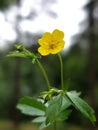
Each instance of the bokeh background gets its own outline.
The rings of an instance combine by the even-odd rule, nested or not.
[[[70,78],[70,90],[76,90],[82,92],[81,97],[85,100],[94,108],[96,117],[98,118],[98,56],[98,0],[68,0],[70,1],[64,0],[0,0],[0,130],[38,130],[38,126],[33,124],[29,121],[34,118],[23,115],[16,109],[16,105],[20,97],[27,96],[38,96],[41,91],[47,90],[44,79],[40,71],[40,70],[36,64],[33,65],[30,60],[26,59],[6,57],[6,56],[10,51],[14,50],[14,45],[17,44],[23,43],[28,50],[35,52],[37,52],[38,43],[37,42],[38,38],[40,38],[45,31],[52,31],[57,28],[62,30],[65,34],[66,45],[62,53],[61,52],[64,64],[64,84]],[[73,109],[73,112],[68,121],[61,124],[57,127],[62,127],[62,130],[66,128],[66,130],[93,130],[98,129],[97,127],[98,123],[96,123],[96,127],[92,126],[90,122],[83,117]],[[46,70],[52,85],[58,88],[60,87],[60,73],[58,60],[56,55],[51,55],[42,58],[41,60]]]

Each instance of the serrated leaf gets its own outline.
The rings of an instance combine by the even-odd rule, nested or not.
[[[81,92],[78,92],[74,90],[69,92],[71,93],[78,96],[78,98],[81,94]]]
[[[46,108],[44,104],[41,102],[34,98],[29,97],[25,97],[21,99],[20,100],[18,103],[17,107],[20,111],[21,109],[21,112],[28,115],[31,115],[36,116],[34,115],[39,116],[46,114],[45,113]]]
[[[57,96],[56,96],[52,99],[50,100],[49,105],[46,110],[46,125],[49,123],[53,123],[57,116],[60,112],[61,110],[62,101],[62,97],[63,96],[59,95]]]
[[[67,120],[72,111],[73,110],[65,110],[60,113],[59,114],[56,120],[57,121],[62,121]]]
[[[67,95],[70,100],[71,101],[73,106],[78,110],[86,117],[93,123],[96,121],[96,118],[94,114],[94,110],[83,100],[79,97],[78,96],[76,93],[68,92],[67,91]]]
[[[62,102],[61,111],[62,111],[72,105],[71,101],[68,99],[69,98],[64,95],[62,95]]]

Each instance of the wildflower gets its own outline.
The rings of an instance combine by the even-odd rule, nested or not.
[[[39,49],[38,47],[38,51],[41,55],[45,56],[51,54],[56,54],[62,50],[64,46],[65,43],[63,39],[64,37],[64,33],[61,31],[57,29],[55,29],[52,33],[46,32],[43,34],[42,38],[39,39],[38,42],[40,45]]]

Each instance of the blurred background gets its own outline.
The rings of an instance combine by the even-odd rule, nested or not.
[[[66,44],[62,54],[64,65],[64,82],[66,85],[66,80],[70,79],[70,86],[69,90],[76,90],[82,92],[81,97],[85,100],[94,108],[97,119],[98,117],[98,63],[98,29],[98,1],[96,0],[60,0],[0,0],[0,130],[38,130],[38,126],[33,124],[29,121],[34,117],[29,117],[21,114],[16,108],[16,105],[20,97],[27,96],[38,96],[41,91],[47,90],[44,79],[40,71],[40,70],[36,64],[33,65],[30,60],[26,59],[6,57],[6,56],[10,51],[14,50],[14,45],[17,44],[24,43],[25,47],[33,52],[37,52],[38,43],[37,42],[38,38],[40,38],[45,31],[52,31],[57,28],[65,32],[65,36]],[[91,123],[79,114],[73,109],[72,115],[70,117],[63,125],[59,124],[58,128],[62,126],[62,130],[66,128],[66,130],[97,130],[98,123],[96,123],[96,127],[92,126]],[[52,55],[41,58],[41,60],[46,70],[52,85],[58,88],[60,87],[60,73],[58,61],[57,56]]]

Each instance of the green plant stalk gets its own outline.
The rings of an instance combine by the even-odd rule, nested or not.
[[[62,90],[64,90],[64,86],[63,73],[63,65],[62,58],[60,54],[61,53],[58,53],[58,57],[60,61],[61,71],[61,86]]]
[[[37,63],[41,70],[46,81],[48,89],[50,90],[51,86],[50,88],[50,83],[47,75],[45,70],[42,65],[39,61],[38,59],[37,62]]]

